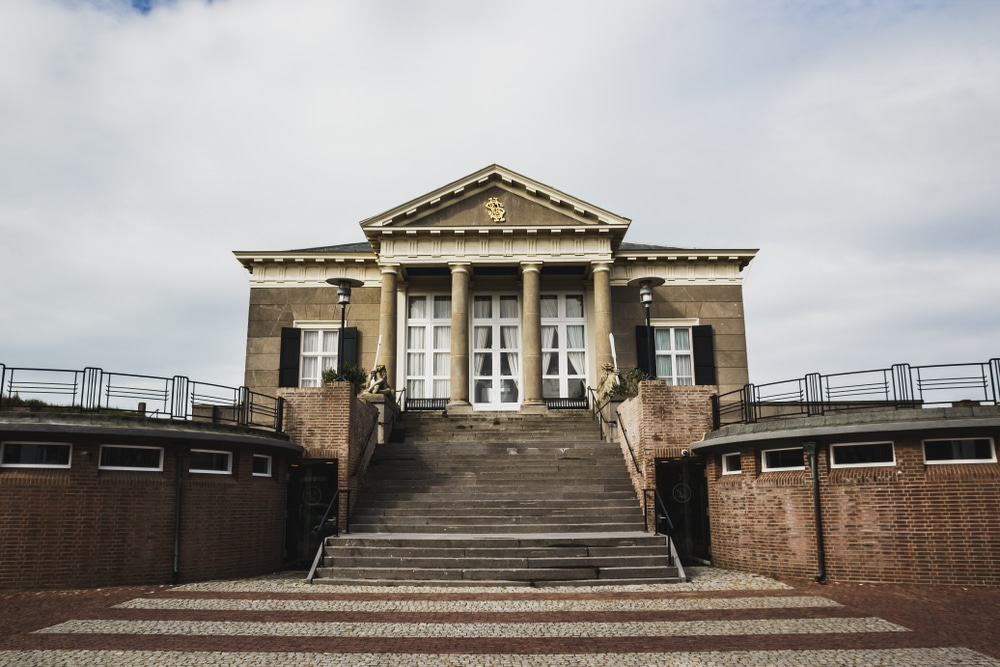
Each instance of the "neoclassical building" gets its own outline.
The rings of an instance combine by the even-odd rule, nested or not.
[[[751,249],[689,249],[625,241],[631,220],[495,164],[359,223],[366,241],[287,251],[238,251],[234,254],[251,275],[245,384],[258,391],[273,392],[279,387],[319,387],[323,370],[345,362],[368,369],[381,364],[406,409],[446,409],[450,412],[493,410],[543,411],[553,408],[586,406],[587,388],[597,386],[604,364],[640,368],[673,385],[717,385],[721,393],[740,388],[748,381],[742,295],[742,271],[757,253]],[[338,306],[338,287],[351,287],[348,306]]]

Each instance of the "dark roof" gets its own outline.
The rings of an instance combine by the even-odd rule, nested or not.
[[[620,250],[625,251],[638,251],[642,250],[651,251],[670,251],[683,250],[682,248],[658,245],[627,242],[623,241],[620,246]]]
[[[371,253],[372,249],[369,243],[367,241],[360,242],[301,249],[292,250],[291,252],[342,252],[346,253],[359,252]]]

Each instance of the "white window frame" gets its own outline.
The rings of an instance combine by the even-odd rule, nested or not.
[[[451,293],[418,293],[408,294],[405,303],[406,313],[404,333],[405,341],[404,372],[404,384],[408,399],[449,399],[451,392],[450,356],[451,318],[450,312],[454,305]],[[434,315],[435,310],[434,305],[437,298],[447,298],[452,301],[448,318],[439,318]],[[411,299],[425,298],[425,318],[410,318]],[[410,347],[410,328],[423,328],[423,347],[419,349]],[[448,328],[449,347],[436,347],[436,330]],[[421,372],[411,374],[411,355],[421,355]],[[444,373],[435,373],[435,360],[441,356],[446,357],[447,361],[444,365]],[[437,396],[439,383],[446,383],[448,388],[447,395]],[[423,387],[418,397],[416,387]]]
[[[227,475],[232,475],[233,457],[233,453],[229,451],[221,450],[195,449],[190,449],[191,453],[197,452],[211,454],[222,454],[226,456],[227,466],[227,470],[214,470],[194,468],[189,460],[188,473]]]
[[[252,476],[257,477],[273,477],[273,457],[269,455],[259,454],[253,454],[252,459],[252,463],[259,459],[267,461],[267,469],[266,473],[260,473],[253,471],[253,466],[251,464]]]
[[[328,368],[336,369],[338,365],[340,326],[339,321],[325,320],[315,321],[293,321],[293,326],[300,330],[300,338],[298,354],[299,358],[299,368],[298,387],[323,387],[322,372]],[[318,332],[318,352],[305,352],[304,348],[307,340],[306,334]],[[318,359],[316,372],[309,377],[305,377],[306,367],[306,359]],[[331,353],[323,350],[323,341],[327,335],[335,335],[334,348]]]
[[[577,398],[586,398],[588,358],[587,351],[586,299],[583,293],[577,291],[545,292],[541,297],[555,297],[557,301],[557,315],[553,317],[541,317],[541,325],[543,333],[542,350],[543,366],[542,370],[543,394],[544,398],[569,398],[569,382],[581,382],[583,386],[583,394]],[[580,346],[572,348],[568,347],[569,339],[567,328],[572,326],[582,327],[583,333]],[[567,297],[580,297],[581,315],[572,317],[567,316]],[[583,354],[583,362],[577,373],[569,374],[569,356],[571,352]],[[556,347],[545,347],[544,331],[546,327],[556,327]],[[557,356],[557,373],[551,375],[545,367],[544,360],[546,354],[553,354]],[[545,396],[544,387],[546,381],[558,380],[559,389],[557,396]]]
[[[56,469],[70,469],[72,464],[73,450],[72,443],[45,441],[47,442],[29,441],[6,441],[0,444],[0,467],[15,468]],[[61,447],[67,447],[69,451],[66,464],[44,464],[4,463],[4,459],[6,454],[6,449],[8,445],[58,446]]]
[[[164,452],[164,448],[151,446],[140,446],[113,444],[102,444],[99,449],[98,456],[98,468],[102,470],[117,470],[130,471],[159,472],[163,472]],[[157,467],[141,467],[104,465],[101,463],[103,456],[103,452],[106,448],[111,449],[130,449],[157,450],[159,454]]]
[[[873,441],[869,442],[848,442],[831,444],[829,450],[829,464],[831,469],[838,468],[886,467],[891,467],[896,465],[895,449],[893,441]],[[890,447],[892,452],[892,460],[887,462],[859,463],[845,464],[836,462],[835,449],[842,447],[871,446],[876,445],[886,445],[887,443]]]
[[[722,469],[722,475],[733,475],[742,474],[742,465],[738,468],[734,470],[729,467],[728,461],[733,458],[736,458],[741,464],[742,460],[741,452],[729,452],[721,455]]]
[[[761,472],[792,471],[805,470],[804,457],[804,448],[800,446],[795,447],[784,447],[761,450]],[[802,465],[797,466],[779,467],[769,467],[767,461],[767,453],[772,452],[784,451],[797,450],[803,453]]]
[[[952,438],[929,438],[922,441],[922,453],[925,465],[945,465],[968,464],[982,464],[997,463],[997,459],[995,442],[992,437],[956,437]],[[926,443],[931,442],[947,442],[956,440],[986,440],[990,443],[991,457],[979,459],[958,459],[936,460],[928,460],[926,454]]]
[[[650,323],[652,331],[653,340],[652,344],[654,357],[651,361],[657,372],[657,379],[662,381],[671,386],[691,386],[695,384],[695,374],[693,354],[693,334],[692,329],[700,324],[700,320],[696,318],[688,318],[686,319],[652,319]],[[677,366],[678,357],[685,357],[689,360],[691,372],[689,382],[678,383]],[[669,356],[671,360],[672,377],[668,378],[659,377],[657,358],[662,356]],[[671,349],[661,351],[657,346],[656,330],[671,329],[670,337]],[[674,330],[687,330],[688,342],[688,350],[677,350]]]

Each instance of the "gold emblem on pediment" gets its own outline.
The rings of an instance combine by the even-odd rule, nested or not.
[[[496,197],[492,197],[486,202],[485,207],[492,221],[497,223],[501,222],[505,222],[505,210],[502,203]]]

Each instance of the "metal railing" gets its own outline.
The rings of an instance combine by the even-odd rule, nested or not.
[[[322,559],[326,545],[326,538],[331,535],[340,536],[339,516],[340,512],[340,497],[343,492],[348,511],[343,532],[349,532],[350,496],[350,489],[338,489],[334,494],[321,519],[312,529],[312,535],[320,537],[320,543],[309,572],[306,577],[307,583],[312,583]]]
[[[185,376],[167,377],[108,372],[92,367],[79,370],[10,367],[0,364],[0,410],[27,410],[43,412],[127,413],[152,418],[226,423],[278,432],[282,431],[283,399],[251,391],[246,386],[234,387],[195,381]]]
[[[626,448],[630,455],[633,466],[635,470],[638,474],[643,475],[645,471],[640,466],[627,434],[627,432],[624,426],[621,422],[620,415],[619,417],[619,428],[623,438]]]
[[[801,378],[764,384],[747,384],[742,389],[713,397],[713,419],[715,428],[733,424],[754,423],[762,420],[823,415],[832,413],[944,406],[964,402],[996,405],[1000,396],[1000,359],[994,358],[987,362],[920,366],[897,364],[889,368],[823,375],[814,372]]]

